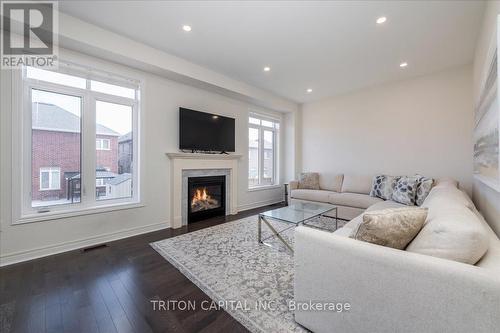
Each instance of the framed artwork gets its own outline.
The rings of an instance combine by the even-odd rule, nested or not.
[[[500,107],[498,98],[499,94],[498,77],[498,67],[497,48],[499,35],[497,31],[492,40],[484,67],[479,96],[475,106],[475,124],[473,137],[474,141],[474,174],[475,178],[499,192],[500,192],[500,155],[499,151],[500,143],[499,131],[500,123]]]

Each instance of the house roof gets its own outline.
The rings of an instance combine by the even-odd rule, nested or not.
[[[118,175],[114,178],[108,181],[108,184],[113,185],[117,185],[126,181],[132,178],[130,173],[124,173]]]
[[[132,139],[132,132],[128,132],[130,133],[127,133],[123,135],[118,138],[118,142],[121,143],[128,141],[131,141]]]
[[[32,129],[55,131],[78,133],[81,131],[80,126],[80,118],[74,114],[58,106],[47,103],[34,102],[32,105]],[[107,127],[100,124],[96,124],[96,134],[101,135],[116,136],[120,136],[119,133]]]
[[[114,178],[118,176],[120,175],[110,171],[106,171],[96,170],[96,179],[103,179]],[[66,178],[67,176],[69,180],[77,179],[80,179],[81,176],[80,173],[76,172],[72,173],[67,172],[66,174],[65,172]]]

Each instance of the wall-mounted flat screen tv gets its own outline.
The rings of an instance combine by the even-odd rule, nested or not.
[[[179,110],[180,122],[179,135],[179,149],[184,150],[231,152],[235,152],[235,119],[218,115],[188,109],[180,107]]]

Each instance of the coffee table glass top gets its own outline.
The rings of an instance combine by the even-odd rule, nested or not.
[[[301,223],[313,217],[323,214],[337,208],[336,206],[331,204],[310,202],[304,201],[294,200],[288,206],[267,211],[259,214],[261,216],[275,219],[290,223],[297,224]]]

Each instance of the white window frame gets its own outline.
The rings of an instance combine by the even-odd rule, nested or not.
[[[96,138],[96,150],[102,150],[107,151],[111,150],[111,143],[110,139],[104,138]],[[104,144],[106,141],[107,143],[107,149]]]
[[[39,170],[39,190],[42,191],[47,191],[60,190],[61,188],[61,172],[59,167],[41,167]],[[48,173],[49,175],[49,187],[45,188],[42,185],[42,173]],[[53,173],[57,171],[58,177],[57,176],[58,181],[58,187],[52,187]]]
[[[13,129],[18,129],[19,137],[13,140],[12,159],[13,174],[17,175],[20,179],[19,186],[12,185],[13,205],[13,217],[12,224],[21,224],[110,211],[140,207],[144,206],[141,201],[141,184],[140,180],[141,168],[141,135],[140,112],[143,103],[139,96],[143,91],[143,84],[141,80],[127,78],[86,66],[82,66],[60,60],[58,72],[81,77],[87,79],[87,85],[86,89],[71,87],[45,81],[27,78],[25,68],[12,71],[12,101],[14,113],[12,119]],[[81,130],[81,200],[77,203],[55,205],[46,207],[32,207],[32,178],[31,103],[31,89],[36,89],[79,97],[82,101]],[[133,153],[134,151],[132,181],[134,185],[132,197],[103,200],[96,200],[96,142],[95,107],[97,100],[131,106],[132,113]],[[102,82],[136,89],[135,99],[111,95],[90,90],[90,80],[97,80]]]
[[[254,113],[250,113],[247,120],[248,122],[248,129],[252,128],[257,129],[259,134],[258,155],[258,185],[251,186],[249,182],[249,160],[248,163],[247,182],[249,190],[254,190],[272,187],[276,187],[279,183],[278,178],[278,173],[279,163],[278,159],[279,139],[279,132],[280,120],[270,117]],[[273,157],[272,184],[261,184],[264,177],[264,130],[273,132]],[[258,119],[261,121],[268,121],[273,123],[273,127],[271,127],[250,123],[250,118]],[[247,149],[249,149],[249,140],[247,143]],[[279,124],[277,129],[275,124]],[[248,138],[248,130],[247,132],[247,140]]]

